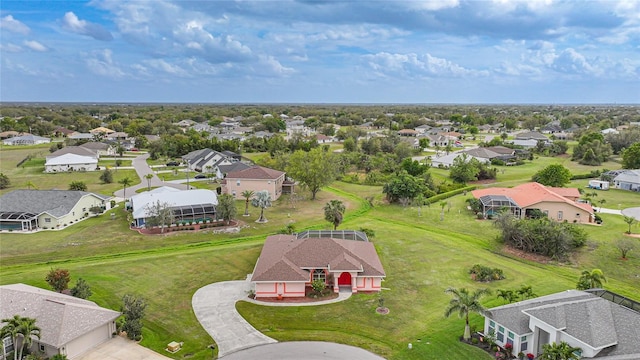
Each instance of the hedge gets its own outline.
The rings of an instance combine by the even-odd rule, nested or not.
[[[469,191],[476,189],[476,185],[472,185],[447,192],[443,193],[430,197],[426,199],[426,204],[433,204],[440,201],[451,197],[460,194],[464,192]]]

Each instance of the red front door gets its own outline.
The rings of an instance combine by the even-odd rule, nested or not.
[[[351,285],[351,274],[347,272],[343,272],[338,279],[338,285],[352,286]]]

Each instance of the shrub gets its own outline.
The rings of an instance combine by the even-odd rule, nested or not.
[[[466,191],[474,190],[477,186],[465,186],[467,187],[462,187],[454,190],[443,193],[430,197],[426,200],[426,204],[433,204],[456,195],[460,194]]]
[[[496,280],[500,280],[505,278],[504,274],[502,270],[498,268],[491,268],[480,264],[476,264],[468,271],[471,275],[473,280],[478,281],[484,282],[488,282]]]

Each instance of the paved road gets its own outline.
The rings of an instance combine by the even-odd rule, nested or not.
[[[151,182],[151,187],[168,186],[183,190],[187,189],[187,186],[182,184],[170,182],[165,182],[160,179],[149,166],[146,161],[150,155],[146,153],[138,156],[132,160],[132,165],[139,177],[140,183],[127,187],[126,194],[124,189],[114,192],[114,196],[124,199],[125,195],[131,196],[136,193],[137,190],[148,186],[147,180],[145,177],[148,173],[153,175]]]
[[[633,217],[637,220],[640,221],[640,207],[635,207],[633,208],[629,208],[622,210],[622,214],[626,216]]]
[[[340,344],[325,342],[283,342],[255,347],[237,352],[224,357],[224,360],[244,360],[267,359],[290,360],[297,360],[301,359],[310,360],[384,360],[384,358],[360,348]]]

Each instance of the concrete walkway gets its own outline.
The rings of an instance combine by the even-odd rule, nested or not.
[[[235,307],[236,302],[242,300],[266,306],[317,306],[345,300],[351,296],[351,292],[340,292],[338,298],[324,301],[319,301],[306,303],[266,302],[257,301],[249,298],[248,294],[251,287],[248,276],[245,281],[229,281],[210,284],[197,290],[192,298],[192,304],[196,317],[203,327],[216,342],[218,346],[218,356],[223,357],[229,354],[258,346],[277,343],[277,341],[263,334],[250,325],[237,311]]]

